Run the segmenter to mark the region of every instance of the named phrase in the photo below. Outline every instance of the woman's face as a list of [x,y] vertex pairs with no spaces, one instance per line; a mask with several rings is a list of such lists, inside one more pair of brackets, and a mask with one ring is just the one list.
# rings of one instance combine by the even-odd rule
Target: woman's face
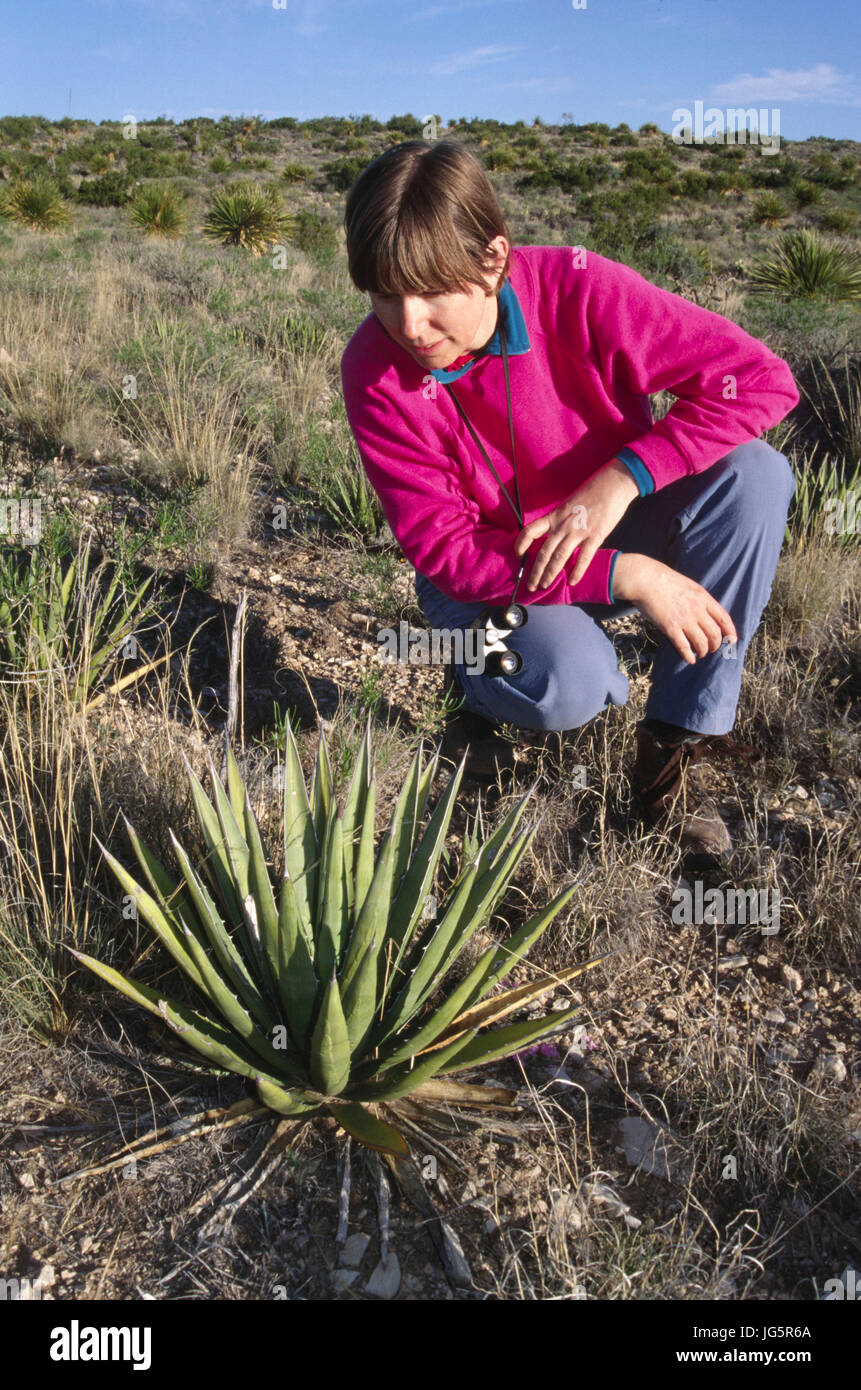
[[465,352],[484,346],[497,327],[497,298],[493,292],[509,246],[504,237],[498,237],[490,245],[497,253],[498,271],[485,276],[488,294],[477,285],[471,285],[467,293],[414,294],[397,296],[371,293],[370,298],[375,314],[390,337],[407,350],[416,362],[429,368],[443,368]]

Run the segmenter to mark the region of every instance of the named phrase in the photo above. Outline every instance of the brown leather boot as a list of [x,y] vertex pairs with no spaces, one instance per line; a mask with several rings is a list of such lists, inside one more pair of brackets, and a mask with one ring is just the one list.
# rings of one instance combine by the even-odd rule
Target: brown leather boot
[[706,795],[691,765],[710,757],[739,757],[749,763],[762,755],[755,747],[736,743],[727,735],[700,735],[656,721],[642,721],[636,728],[637,754],[632,780],[649,824],[655,827],[679,832],[679,842],[687,863],[694,867],[699,862],[711,863],[730,852],[733,845],[728,830],[715,805]]
[[446,724],[442,742],[441,756],[450,762],[459,763],[468,748],[465,774],[477,780],[495,780],[499,773],[510,771],[516,760],[515,746],[511,741],[500,736],[497,725],[464,707],[464,694],[456,675],[454,662],[449,662],[444,669],[443,697],[449,707],[445,713]]

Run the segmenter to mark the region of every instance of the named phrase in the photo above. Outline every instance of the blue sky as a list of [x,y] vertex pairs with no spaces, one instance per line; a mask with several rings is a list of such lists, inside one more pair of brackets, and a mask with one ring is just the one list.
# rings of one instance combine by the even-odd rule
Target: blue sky
[[752,106],[780,111],[780,133],[785,140],[820,135],[861,140],[861,7],[858,0],[577,0],[509,0],[251,0],[29,0],[7,6],[0,38],[0,113],[115,119],[237,114],[312,116],[368,113],[384,121],[397,112],[519,120],[626,122],[635,128],[648,119],[670,132],[676,108]]

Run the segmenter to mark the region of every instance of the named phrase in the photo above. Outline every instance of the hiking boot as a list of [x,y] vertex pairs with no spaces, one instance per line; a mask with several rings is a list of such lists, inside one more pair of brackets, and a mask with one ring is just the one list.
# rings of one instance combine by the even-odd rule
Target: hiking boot
[[443,698],[451,707],[445,714],[445,728],[443,736],[441,754],[448,761],[459,763],[468,747],[465,774],[476,780],[495,780],[500,772],[512,770],[516,757],[514,745],[499,734],[497,724],[465,708],[465,697],[457,677],[454,663],[449,661],[444,670]]
[[637,753],[632,780],[648,823],[658,829],[677,830],[685,861],[691,867],[708,867],[731,851],[732,843],[728,830],[714,803],[707,797],[691,765],[710,757],[739,757],[749,762],[761,756],[756,748],[735,743],[728,735],[702,735],[654,720],[643,720],[636,728]]

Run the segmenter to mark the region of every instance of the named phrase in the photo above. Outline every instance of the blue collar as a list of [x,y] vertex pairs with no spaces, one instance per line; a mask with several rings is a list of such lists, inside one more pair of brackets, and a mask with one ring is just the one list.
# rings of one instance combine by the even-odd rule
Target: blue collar
[[[531,349],[525,321],[519,301],[509,280],[506,280],[499,293],[499,310],[505,329],[508,355],[520,355]],[[455,381],[469,371],[476,361],[480,361],[485,355],[501,355],[501,347],[498,326],[489,342],[479,355],[471,361],[452,371],[441,369],[431,369],[430,374],[438,381],[444,384]]]

